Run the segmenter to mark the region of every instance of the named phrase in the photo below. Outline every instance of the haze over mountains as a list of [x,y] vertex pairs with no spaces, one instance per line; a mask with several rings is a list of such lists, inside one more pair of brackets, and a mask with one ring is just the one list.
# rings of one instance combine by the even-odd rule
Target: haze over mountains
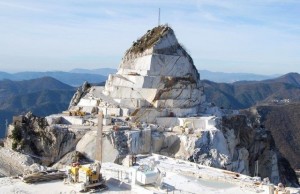
[[5,127],[5,123],[6,119],[10,124],[13,116],[30,111],[37,115],[41,116],[45,116],[51,114],[60,112],[63,110],[67,109],[70,100],[75,92],[75,88],[61,82],[51,77],[42,77],[44,78],[31,79],[33,80],[18,81],[4,80],[0,81],[0,137],[4,136]]
[[290,73],[274,79],[270,79],[261,81],[248,81],[236,82],[231,84],[225,83],[217,83],[206,80],[203,80],[205,93],[208,101],[215,103],[218,106],[236,109],[243,109],[250,108],[256,110],[261,117],[261,124],[270,131],[275,141],[275,143],[284,157],[288,159],[291,165],[295,169],[300,169],[299,161],[300,159],[300,119],[300,75],[297,73]]
[[[290,73],[276,78],[259,81],[242,81],[231,83],[218,83],[203,79],[206,75],[201,75],[207,101],[215,104],[220,107],[236,109],[245,109],[255,106],[259,113],[263,116],[262,121],[266,128],[270,130],[283,155],[290,160],[293,168],[300,168],[297,162],[299,158],[300,145],[298,145],[300,138],[297,131],[300,131],[299,113],[300,107],[300,75],[297,73]],[[72,97],[77,88],[68,85],[58,80],[51,77],[42,77],[34,79],[20,81],[4,80],[0,80],[0,137],[3,137],[5,132],[5,119],[11,124],[12,116],[31,111],[38,116],[45,116],[66,110]],[[73,85],[80,85],[85,81],[98,83],[106,80],[106,76],[102,76],[99,70],[95,70],[87,71],[82,69],[78,69],[71,72],[49,72],[53,75]],[[24,79],[35,76],[39,77],[49,73],[27,72],[28,73],[8,74],[0,74],[1,79],[5,76],[5,78]],[[106,75],[115,69],[108,69],[102,74]],[[99,74],[90,74],[93,72]]]
[[73,86],[78,86],[82,84],[83,82],[87,80],[92,83],[97,83],[105,81],[107,77],[107,75],[103,75],[86,73],[80,73],[56,71],[50,71],[46,72],[24,72],[14,73],[12,74],[4,72],[0,72],[0,80],[9,79],[9,80],[18,81],[33,79],[45,77],[52,77],[66,84]]
[[275,141],[275,142],[283,156],[287,158],[294,169],[300,169],[300,120],[299,121],[300,115],[300,103],[287,103],[289,104],[273,105],[266,105],[258,106],[256,109],[261,116],[261,122],[266,128],[270,130]]
[[71,69],[70,73],[80,73],[93,74],[97,74],[107,76],[110,74],[116,73],[118,71],[115,69],[110,68],[106,68],[90,69],[85,69],[77,68],[72,70]]
[[[108,75],[116,72],[116,69],[108,68],[100,68],[98,69],[74,69],[68,72],[58,71],[36,72],[31,71],[14,73],[0,72],[0,80],[7,79],[17,81],[32,79],[48,76],[52,77],[62,82],[72,86],[77,86],[81,85],[85,81],[92,83],[99,83],[105,81]],[[204,70],[199,70],[200,75],[202,80],[205,79],[216,82],[232,83],[238,81],[257,81],[274,78],[278,75],[272,75],[272,76],[243,73],[231,73],[215,72]]]
[[[90,70],[80,69],[75,69],[70,72],[27,72],[12,74],[0,73],[0,137],[2,136],[5,124],[5,120],[11,121],[13,115],[17,115],[31,110],[35,115],[43,116],[60,112],[66,109],[74,93],[76,88],[75,88],[64,83],[70,83],[70,85],[80,85],[85,81],[97,83],[105,81],[108,73],[115,72],[115,69],[105,68],[101,73],[101,69]],[[243,81],[231,83],[218,83],[206,80],[202,80],[204,87],[207,100],[214,103],[220,107],[238,109],[248,108],[259,103],[269,103],[277,99],[289,99],[296,102],[300,100],[300,75],[297,73],[290,73],[277,78],[260,81]],[[234,74],[237,76],[248,76],[248,79],[262,78],[264,77],[251,74]],[[224,80],[230,75],[222,72],[224,76]],[[57,79],[40,76],[51,75]],[[32,77],[41,77],[40,78],[25,80]],[[202,79],[208,74],[200,75]],[[25,81],[10,81],[12,80],[23,80]],[[214,74],[210,72],[206,71],[205,73]],[[2,80],[4,79],[12,79],[10,80]]]
[[300,100],[300,75],[297,73],[291,73],[284,75],[277,78],[260,81],[249,81],[235,82],[231,84],[227,83],[216,83],[211,81],[205,80],[202,81],[207,99],[209,101],[214,103],[218,106],[226,108],[239,109],[249,108],[254,105],[265,103],[269,103],[287,99],[291,102],[296,102]]
[[214,82],[223,83],[231,83],[239,81],[258,81],[275,78],[279,76],[280,75],[263,75],[248,73],[230,73],[218,72],[214,72],[206,70],[199,70],[201,80],[206,79],[204,80],[209,80]]

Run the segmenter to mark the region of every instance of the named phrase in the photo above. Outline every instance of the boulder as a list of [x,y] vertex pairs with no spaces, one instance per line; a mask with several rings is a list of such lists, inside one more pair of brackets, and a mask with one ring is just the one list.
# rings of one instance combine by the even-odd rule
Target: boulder
[[190,158],[189,160],[200,164],[214,167],[219,168],[225,168],[225,166],[229,163],[231,158],[227,143],[225,138],[222,132],[219,130],[215,128],[216,129],[204,130],[203,130],[201,135],[197,140],[195,143],[195,149],[193,154]]
[[8,132],[8,137],[6,141],[5,146],[17,151],[21,151],[26,154],[30,155],[35,160],[43,165],[49,165],[59,160],[63,156],[67,153],[74,148],[84,132],[80,130],[73,130],[60,125],[49,125],[46,118],[34,116],[30,112],[23,117],[23,122],[10,125]]
[[[80,152],[83,155],[88,159],[91,160],[95,160],[95,154],[97,150],[98,149],[102,149],[96,147],[96,139],[97,131],[89,131],[89,132],[85,134],[81,140],[78,143],[76,147],[76,151]],[[111,139],[110,135],[106,135],[102,140],[102,147],[103,145],[102,152],[102,162],[113,162],[117,161],[119,156],[119,152],[115,147]]]

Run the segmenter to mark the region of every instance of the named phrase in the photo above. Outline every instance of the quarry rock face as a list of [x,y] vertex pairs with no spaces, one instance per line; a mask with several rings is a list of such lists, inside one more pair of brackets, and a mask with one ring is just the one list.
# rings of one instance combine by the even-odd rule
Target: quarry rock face
[[10,125],[8,132],[9,138],[5,141],[6,146],[32,157],[38,162],[44,165],[48,165],[53,163],[60,159],[63,155],[67,153],[74,148],[79,140],[83,135],[83,133],[72,130],[66,127],[62,127],[53,125],[49,126],[45,118],[39,117],[33,115],[29,112],[24,116],[20,116],[14,117],[13,125]]
[[172,29],[167,26],[158,26],[148,32],[138,40],[133,43],[132,47],[127,50],[120,65],[117,73],[109,76],[104,89],[103,94],[111,99],[103,109],[105,115],[109,110],[104,109],[111,107],[120,107],[120,116],[131,116],[132,120],[136,121],[154,123],[157,117],[167,117],[172,116],[183,117],[188,115],[197,114],[199,111],[199,105],[204,101],[203,92],[200,82],[200,76],[194,64],[192,59],[189,55],[178,42]]
[[78,88],[76,92],[72,98],[70,102],[69,108],[73,106],[76,106],[79,102],[81,98],[87,91],[90,87],[88,83],[89,82],[84,82],[82,86]]
[[22,154],[18,152],[16,152],[6,147],[2,148],[1,146],[0,149],[0,174],[1,174],[5,176],[15,176],[23,173],[26,169],[26,168],[34,163],[34,161],[30,156]]
[[[205,98],[200,81],[200,76],[190,56],[178,42],[173,30],[167,26],[158,26],[149,31],[135,42],[126,52],[122,60],[117,73],[109,76],[104,88],[92,86],[80,99],[76,100],[77,104],[70,107],[71,110],[82,110],[93,114],[92,109],[102,110],[105,116],[104,122],[111,117],[126,118],[128,122],[120,122],[127,127],[121,126],[107,132],[103,146],[108,156],[102,156],[108,160],[121,163],[127,154],[136,154],[157,153],[191,161],[201,164],[229,170],[248,175],[255,176],[268,177],[274,183],[282,182],[292,185],[298,185],[297,180],[292,174],[281,171],[282,166],[279,162],[282,158],[273,142],[272,137],[265,129],[259,129],[259,124],[249,123],[246,117],[235,111],[222,110],[205,102]],[[85,137],[77,144],[77,150],[83,153],[90,159],[94,159],[93,155],[94,151],[88,152],[97,148],[86,142]],[[87,134],[89,141],[95,145],[95,136]],[[114,125],[121,125],[115,121]]]
[[227,163],[229,163],[230,159],[230,156],[227,144],[222,132],[220,130],[216,129],[217,130],[208,130],[202,131],[201,136],[195,143],[194,152],[192,156],[190,158],[191,161],[204,165],[210,166],[218,168],[225,168]]
[[[127,155],[145,154],[156,153],[181,159],[188,160],[204,165],[215,167],[253,176],[267,177],[274,183],[282,182],[287,185],[298,186],[298,182],[288,162],[279,153],[269,132],[260,126],[257,115],[252,119],[236,111],[221,109],[211,104],[206,103],[203,88],[200,83],[200,76],[190,56],[178,42],[173,30],[165,25],[161,25],[150,30],[133,44],[126,52],[116,74],[110,74],[104,87],[95,86],[85,83],[77,91],[71,101],[69,109],[62,114],[52,115],[46,119],[26,118],[26,123],[21,125],[21,139],[14,148],[42,156],[52,157],[52,161],[57,161],[68,152],[74,149],[90,160],[94,160],[96,151],[102,149],[102,162],[111,162],[122,163]],[[104,114],[103,123],[102,148],[96,146],[96,126],[98,121],[96,116],[101,110]],[[27,144],[18,144],[24,140]]]
[[[224,116],[222,119],[222,124],[221,129],[227,138],[228,142],[235,142],[228,145],[232,151],[231,154],[231,162],[225,167],[229,170],[253,176],[268,177],[272,183],[278,184],[280,182],[292,186],[297,186],[298,184],[297,178],[295,173],[286,159],[279,152],[270,131],[260,124],[258,115],[236,115],[232,116]],[[234,132],[234,135],[226,135],[226,134]]]

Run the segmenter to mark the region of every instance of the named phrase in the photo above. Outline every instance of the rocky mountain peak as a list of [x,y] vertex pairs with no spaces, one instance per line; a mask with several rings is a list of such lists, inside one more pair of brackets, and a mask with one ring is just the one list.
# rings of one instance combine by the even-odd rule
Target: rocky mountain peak
[[200,76],[194,64],[192,59],[182,46],[178,42],[173,30],[168,25],[161,25],[150,30],[129,48],[124,56],[117,73],[108,76],[103,93],[108,98],[110,98],[109,103],[113,106],[124,108],[122,111],[124,117],[126,107],[129,116],[133,116],[140,121],[154,122],[157,117],[163,117],[172,115],[181,116],[193,115],[197,114],[200,104],[205,101],[200,83]]
[[133,44],[127,52],[128,53],[135,53],[135,54],[144,52],[144,51],[153,47],[158,46],[158,44],[162,43],[162,39],[163,39],[168,36],[172,36],[172,37],[175,41],[173,42],[178,44],[178,43],[173,30],[167,25],[161,25],[156,27],[155,27],[152,29],[147,31],[147,33],[145,34],[140,38],[136,41],[133,42]]
[[150,76],[158,76],[181,77],[193,77],[196,83],[200,80],[200,76],[195,66],[191,57],[183,47],[178,41],[172,28],[166,25],[162,25],[155,27],[151,30],[148,30],[141,38],[134,42],[132,46],[127,50],[119,67],[117,74],[121,75]]
[[161,25],[147,31],[143,36],[136,41],[134,41],[132,46],[127,50],[120,65],[119,69],[118,74],[128,74],[156,76],[167,76],[180,77],[192,75],[194,76],[195,80],[199,80],[200,77],[191,57],[182,45],[178,41],[172,28],[167,25]]

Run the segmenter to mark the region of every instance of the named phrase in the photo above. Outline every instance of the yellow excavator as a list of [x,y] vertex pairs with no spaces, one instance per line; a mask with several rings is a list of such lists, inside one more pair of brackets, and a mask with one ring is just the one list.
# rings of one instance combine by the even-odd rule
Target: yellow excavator
[[68,181],[71,183],[80,183],[81,185],[81,191],[85,192],[91,189],[98,189],[103,190],[107,188],[105,184],[105,179],[103,178],[101,172],[100,174],[101,164],[98,162],[96,162],[92,164],[81,165],[78,163],[73,163],[72,166],[67,169],[68,171],[67,175],[68,177]]
[[96,151],[95,162],[91,164],[88,164],[82,165],[78,162],[73,163],[72,165],[67,167],[67,181],[70,183],[80,183],[81,185],[81,191],[85,192],[92,189],[103,190],[107,189],[107,186],[105,184],[105,180],[100,172],[101,168],[102,154],[102,130],[103,114],[101,111],[98,116],[98,127],[96,145]]

